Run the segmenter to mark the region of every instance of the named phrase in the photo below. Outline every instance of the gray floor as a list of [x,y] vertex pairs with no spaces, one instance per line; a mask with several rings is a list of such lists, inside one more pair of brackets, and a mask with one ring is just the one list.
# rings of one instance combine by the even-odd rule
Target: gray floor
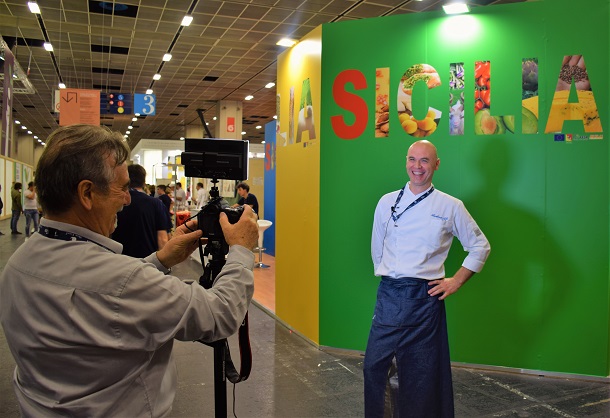
[[[362,358],[359,354],[345,355],[321,351],[287,329],[256,306],[250,308],[250,334],[253,356],[253,368],[250,379],[235,386],[235,413],[239,417],[363,417],[363,398]],[[485,371],[463,368],[453,368],[456,417],[610,417],[610,384],[603,382],[592,382]],[[175,350],[179,376],[179,384],[171,417],[214,417],[213,350],[203,344],[178,342]],[[5,341],[4,334],[0,332],[0,418],[19,417],[19,411],[11,385],[11,379],[14,363]],[[24,242],[24,235],[10,235],[9,222],[0,220],[0,230],[8,235],[0,236],[0,269],[14,250]],[[185,279],[197,279],[200,273],[200,265],[193,261],[188,261],[173,269],[177,275]],[[229,385],[227,399],[229,416],[233,415],[233,385]],[[232,351],[234,358],[239,355],[236,346]],[[24,221],[22,216],[19,229],[24,231]]]

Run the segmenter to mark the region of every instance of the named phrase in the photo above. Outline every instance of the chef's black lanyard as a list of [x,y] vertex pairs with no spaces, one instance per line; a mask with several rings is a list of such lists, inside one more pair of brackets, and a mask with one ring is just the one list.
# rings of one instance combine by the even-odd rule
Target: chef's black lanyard
[[433,186],[425,193],[410,204],[400,214],[396,215],[395,210],[403,195],[406,184],[401,190],[392,209],[392,218],[396,225],[396,223],[405,212],[419,203],[431,194],[434,190]]
[[72,232],[68,232],[45,226],[40,225],[38,231],[42,235],[49,238],[53,239],[57,239],[65,241],[73,241],[90,242],[95,244],[109,251],[114,253],[114,251],[103,245],[99,243]]

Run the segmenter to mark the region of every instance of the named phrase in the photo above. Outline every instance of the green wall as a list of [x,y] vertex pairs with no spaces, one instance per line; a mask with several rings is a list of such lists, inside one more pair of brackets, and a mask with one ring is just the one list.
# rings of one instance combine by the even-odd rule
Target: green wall
[[[437,130],[427,138],[437,146],[442,164],[433,181],[437,188],[462,200],[491,242],[492,252],[484,269],[447,301],[452,361],[599,376],[609,376],[609,169],[608,131],[610,127],[608,100],[609,0],[548,0],[474,9],[467,17],[449,18],[440,12],[403,15],[323,25],[322,70],[320,249],[320,345],[364,351],[372,316],[379,279],[374,276],[370,253],[371,224],[376,203],[383,194],[401,188],[408,179],[404,166],[407,147],[417,139],[402,131],[396,112],[396,91],[403,73],[413,64],[426,63],[438,69],[443,85],[431,90],[416,90],[419,115],[430,105],[444,112]],[[554,141],[554,134],[526,134],[474,135],[474,61],[492,60],[492,114],[501,115],[514,114],[521,127],[521,59],[535,57],[539,58],[540,132],[544,132],[563,56],[577,54],[585,56],[589,76],[605,132],[602,140]],[[331,126],[331,116],[343,115],[348,125],[355,121],[352,113],[338,106],[332,95],[335,77],[347,68],[362,71],[368,84],[364,90],[347,89],[366,101],[369,113],[367,131],[351,141],[339,138]],[[466,84],[465,134],[460,136],[448,136],[449,64],[465,62]],[[375,70],[390,67],[390,135],[386,138],[374,137],[375,93]],[[456,239],[445,268],[450,277],[466,256]],[[479,31],[472,39],[455,39],[468,31],[448,27],[466,18],[468,30]],[[582,122],[565,122],[563,133],[584,134]]]

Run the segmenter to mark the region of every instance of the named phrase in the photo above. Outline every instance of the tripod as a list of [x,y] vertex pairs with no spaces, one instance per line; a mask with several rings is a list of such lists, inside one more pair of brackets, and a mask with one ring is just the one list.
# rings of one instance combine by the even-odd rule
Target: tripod
[[[242,357],[240,373],[236,371],[230,356],[228,341],[224,339],[210,343],[199,341],[204,344],[210,346],[214,349],[214,372],[215,418],[227,418],[227,398],[226,377],[234,384],[248,379],[251,367],[251,353],[248,334],[248,312],[245,317],[239,329],[239,335],[240,353]],[[199,247],[202,265],[207,254],[209,260],[205,265],[203,274],[198,283],[206,289],[211,289],[216,278],[226,263],[225,257],[230,249],[222,234],[210,234],[205,250]],[[213,186],[210,191],[211,204],[217,204],[219,200],[219,192],[216,184],[219,180],[213,179]],[[198,223],[200,228],[206,222],[202,222],[203,216],[198,215]]]

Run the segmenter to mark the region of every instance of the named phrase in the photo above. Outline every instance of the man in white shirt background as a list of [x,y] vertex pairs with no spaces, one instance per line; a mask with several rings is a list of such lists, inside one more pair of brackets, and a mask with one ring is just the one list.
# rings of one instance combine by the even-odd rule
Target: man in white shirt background
[[175,186],[174,199],[174,208],[175,212],[187,210],[187,196],[185,191],[182,187],[182,185],[180,182],[176,182]]
[[201,209],[207,202],[209,200],[207,191],[205,189],[202,182],[198,182],[196,186],[197,193],[196,196],[196,207],[197,209]]

